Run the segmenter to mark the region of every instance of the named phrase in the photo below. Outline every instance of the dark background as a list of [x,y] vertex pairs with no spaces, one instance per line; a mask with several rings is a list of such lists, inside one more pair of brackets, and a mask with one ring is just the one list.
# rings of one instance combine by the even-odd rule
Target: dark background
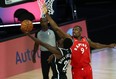
[[93,0],[95,1],[91,0],[80,0],[80,2],[76,2],[77,8],[78,19],[79,18],[85,18],[87,22],[87,26],[89,38],[90,38],[94,41],[103,43],[107,43],[108,44],[114,42],[116,43],[116,2],[112,0]]
[[[116,44],[116,2],[113,0],[55,0],[54,4],[54,8],[55,12],[53,16],[52,16],[55,21],[59,24],[60,24],[71,21],[76,20],[85,19],[87,24],[87,29],[89,38],[93,41],[103,43],[109,44],[115,42]],[[1,28],[0,31],[0,37],[1,39],[4,38],[8,37],[22,34],[22,33],[19,28],[20,27],[8,27],[6,28]]]
[[[87,23],[87,25],[88,35],[91,40],[97,42],[104,43],[108,44],[113,43],[115,42],[116,44],[116,1],[112,0],[63,0],[65,1],[61,0],[57,0],[59,3],[60,4],[56,6],[59,7],[63,7],[62,9],[58,8],[57,7],[59,13],[63,13],[65,15],[62,15],[56,19],[60,18],[64,21],[79,19],[85,19]],[[56,21],[60,23],[61,20],[59,20],[60,21]],[[70,2],[70,6],[69,4],[68,6],[69,3],[66,2]],[[76,12],[73,11],[76,10]],[[69,7],[71,8],[66,8]],[[64,1],[64,5],[63,3]],[[62,6],[61,4],[62,2]],[[57,15],[58,17],[58,14]],[[63,19],[64,18],[66,19]]]

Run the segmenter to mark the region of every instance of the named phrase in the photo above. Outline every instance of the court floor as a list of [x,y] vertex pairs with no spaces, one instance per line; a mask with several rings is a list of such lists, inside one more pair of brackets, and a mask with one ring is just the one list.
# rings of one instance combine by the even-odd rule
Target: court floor
[[[93,70],[93,79],[116,79],[116,48],[103,48],[105,49],[101,49],[93,50],[91,56],[91,63]],[[40,69],[35,69],[37,70],[34,70],[20,74],[7,78],[8,79],[42,79],[41,69],[40,71]],[[68,69],[68,74],[67,72],[68,79],[72,79],[71,76],[70,68],[71,68],[69,64]],[[49,75],[50,75],[51,78],[51,70]]]

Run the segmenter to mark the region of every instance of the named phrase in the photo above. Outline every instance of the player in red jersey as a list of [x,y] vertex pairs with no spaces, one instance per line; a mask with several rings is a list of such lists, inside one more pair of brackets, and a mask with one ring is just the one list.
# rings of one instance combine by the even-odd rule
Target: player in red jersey
[[91,64],[89,63],[91,63],[90,56],[90,47],[98,49],[100,48],[104,48],[109,47],[111,48],[116,46],[116,44],[112,44],[108,45],[102,44],[95,42],[91,41],[89,38],[83,37],[81,36],[82,30],[82,28],[81,27],[77,25],[77,27],[76,25],[73,29],[73,35],[72,40],[73,38],[73,44],[71,48],[72,50],[71,64],[72,66],[72,75],[73,79],[93,79],[92,72]]
[[[90,63],[91,63],[90,56],[90,46],[93,48],[99,49],[100,48],[110,47],[111,48],[116,46],[116,44],[112,44],[108,45],[97,43],[92,41],[88,38],[84,37],[81,36],[82,30],[82,28],[81,27],[77,25],[77,27],[76,25],[73,29],[73,34],[72,38],[71,36],[69,37],[73,40],[73,44],[71,48],[72,50],[71,62],[72,68],[72,78],[75,79],[93,79],[92,74],[92,69]],[[67,34],[61,30],[51,17],[47,14],[46,10],[47,11],[46,7],[42,7],[44,8],[43,10],[46,15],[46,16],[48,20],[51,25],[51,26],[54,30],[55,31],[60,34],[60,38],[61,36],[62,38],[66,36]]]

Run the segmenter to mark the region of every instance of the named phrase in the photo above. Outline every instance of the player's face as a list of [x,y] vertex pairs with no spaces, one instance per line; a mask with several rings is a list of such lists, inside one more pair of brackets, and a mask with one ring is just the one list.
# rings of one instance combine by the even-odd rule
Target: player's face
[[48,20],[46,18],[42,18],[40,21],[40,23],[43,29],[48,29]]
[[79,27],[74,27],[73,30],[73,37],[77,38],[81,36],[81,31]]

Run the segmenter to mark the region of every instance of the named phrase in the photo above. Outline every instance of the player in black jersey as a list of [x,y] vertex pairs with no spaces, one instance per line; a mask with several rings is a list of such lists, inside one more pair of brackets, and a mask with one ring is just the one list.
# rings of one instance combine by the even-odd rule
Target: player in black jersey
[[58,47],[58,49],[59,49],[62,56],[60,59],[56,59],[55,57],[55,64],[56,62],[54,69],[55,67],[56,71],[57,75],[56,75],[51,79],[67,79],[66,72],[67,74],[67,67],[69,63],[71,57],[71,53],[70,49],[67,49]]
[[[49,51],[53,53],[53,55],[48,58],[50,58],[54,56],[55,60],[54,58],[54,62],[57,64],[53,67],[56,69],[57,75],[55,75],[51,78],[54,79],[67,79],[66,73],[67,71],[67,66],[71,57],[71,52],[70,47],[71,47],[73,43],[70,36],[62,31],[61,29],[60,32],[56,30],[58,30],[61,28],[54,27],[56,28],[52,28],[55,29],[56,32],[60,38],[60,39],[57,44],[57,47],[54,47],[41,41],[38,39],[32,36],[28,33],[26,33],[27,35],[37,43],[43,46],[49,50]],[[47,16],[46,16],[49,21],[52,27],[53,24],[53,26],[56,25],[57,27],[57,25],[52,19],[49,15]]]
[[68,38],[62,39],[61,38],[59,43],[58,41],[58,46],[56,47],[54,47],[48,44],[43,42],[36,38],[32,36],[28,33],[25,34],[27,35],[36,42],[36,43],[41,45],[48,49],[51,53],[52,52],[55,58],[55,60],[54,60],[56,64],[54,67],[56,69],[57,75],[53,76],[52,79],[67,79],[66,73],[67,67],[68,64],[71,56],[71,52],[70,48],[72,45],[73,44],[71,39],[67,37]]
[[61,56],[59,57],[61,58],[57,58],[56,54],[55,57],[55,62],[56,64],[54,68],[56,69],[57,75],[55,75],[51,78],[54,79],[67,79],[66,73],[67,71],[67,66],[71,57],[71,52],[70,48],[72,45],[72,40],[70,36],[70,35],[67,34],[61,30],[60,29],[58,26],[47,12],[47,8],[46,5],[43,5],[42,12],[43,10],[43,14],[45,14],[47,19],[49,22],[54,31],[56,32],[61,39],[60,40],[59,42],[58,40],[58,47],[57,48],[59,49],[57,49],[59,52]]

